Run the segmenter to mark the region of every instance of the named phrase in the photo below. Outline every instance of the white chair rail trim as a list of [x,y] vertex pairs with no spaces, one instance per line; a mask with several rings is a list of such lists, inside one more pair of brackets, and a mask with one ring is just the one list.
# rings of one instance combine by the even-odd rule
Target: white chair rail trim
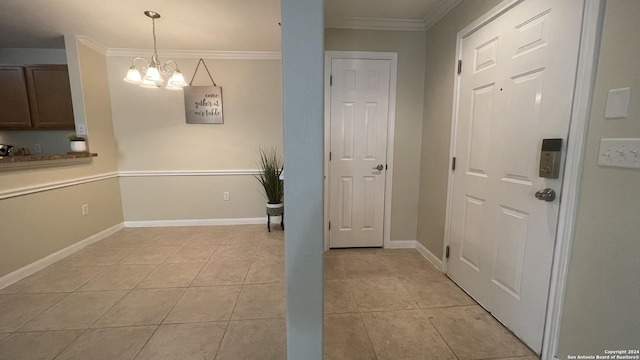
[[259,174],[259,169],[240,169],[238,170],[170,170],[148,171],[123,171],[119,172],[119,177],[155,177],[178,176],[251,176]]
[[195,170],[141,171],[130,171],[112,172],[65,180],[50,182],[31,186],[2,190],[0,190],[0,200],[42,192],[72,186],[108,179],[119,177],[158,177],[181,176],[253,176],[259,174],[259,169],[242,169],[238,170]]
[[0,191],[0,200],[21,196],[57,189],[67,187],[114,178],[118,177],[118,172],[109,172],[111,173],[106,173],[83,177],[46,183],[30,186],[4,190]]

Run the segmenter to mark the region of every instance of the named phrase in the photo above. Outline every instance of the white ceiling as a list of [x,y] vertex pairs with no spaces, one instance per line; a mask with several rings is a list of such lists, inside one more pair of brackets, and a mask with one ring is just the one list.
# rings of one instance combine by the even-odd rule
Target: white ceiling
[[[149,49],[152,45],[151,20],[142,14],[146,10],[155,10],[163,16],[156,22],[158,48],[177,50],[280,51],[280,0],[114,0],[101,1],[93,0],[0,0],[0,48],[64,48],[63,35],[84,35],[109,48]],[[443,3],[450,3],[456,0],[326,0],[325,5],[326,18],[328,22],[361,18],[422,21],[435,11],[441,10]]]

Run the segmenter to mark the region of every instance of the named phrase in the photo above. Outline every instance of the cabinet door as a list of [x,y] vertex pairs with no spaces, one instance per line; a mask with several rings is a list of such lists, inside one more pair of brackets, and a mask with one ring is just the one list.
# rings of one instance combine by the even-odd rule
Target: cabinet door
[[5,129],[17,129],[32,128],[27,91],[25,80],[25,75],[24,68],[20,66],[0,66],[0,128]]
[[74,129],[74,119],[72,106],[70,86],[68,74],[68,70],[66,65],[38,65],[25,67],[29,94],[29,103],[31,111],[31,119],[34,127],[41,129]]

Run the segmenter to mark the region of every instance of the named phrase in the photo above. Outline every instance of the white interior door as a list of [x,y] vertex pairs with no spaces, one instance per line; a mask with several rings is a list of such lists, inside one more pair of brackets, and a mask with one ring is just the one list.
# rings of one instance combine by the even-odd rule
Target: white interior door
[[390,60],[352,59],[333,58],[331,62],[330,115],[329,206],[329,243],[331,248],[352,247],[379,247],[383,245],[384,210],[386,177],[387,135],[387,128],[389,116],[390,68]]
[[448,276],[463,288],[534,350],[540,352],[541,348],[558,214],[558,199],[551,202],[538,200],[533,196],[538,190],[549,188],[560,194],[561,179],[548,179],[537,176],[542,140],[546,138],[567,138],[574,87],[583,2],[579,0],[525,0],[465,37],[459,42],[462,64],[458,87],[457,118],[454,148],[457,166],[454,170],[449,234],[450,254],[447,264]]

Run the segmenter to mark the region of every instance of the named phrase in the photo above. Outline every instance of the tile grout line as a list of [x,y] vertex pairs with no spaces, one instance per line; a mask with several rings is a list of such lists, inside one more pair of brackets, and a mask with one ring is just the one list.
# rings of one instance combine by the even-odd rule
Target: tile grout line
[[188,286],[187,285],[187,290],[192,287],[193,284],[198,277],[202,272],[207,265],[209,260],[217,250],[216,248],[211,254],[203,264],[200,268],[197,273],[190,282]]
[[[145,279],[145,278],[159,267],[161,263],[159,264],[121,264],[120,262],[130,254],[127,254],[121,259],[107,268],[106,270],[84,284],[80,287],[74,291],[74,293],[79,289],[111,268],[120,265],[156,265],[147,275],[140,280],[130,289],[122,289],[119,291],[126,290],[126,293],[117,301],[96,319],[88,328],[84,329],[80,335],[72,342],[60,352],[56,356],[56,358],[69,348],[72,345],[83,335],[89,330],[102,318],[112,309],[131,293],[132,291],[136,290],[137,285]],[[134,325],[137,326],[149,326],[147,325]],[[140,249],[137,248],[131,252]],[[154,332],[158,329],[159,325]],[[94,328],[97,329],[103,329],[101,328]],[[150,336],[147,341],[152,337]]]
[[[186,293],[188,288],[185,288],[184,292],[180,296],[173,306],[167,312],[159,323],[155,325],[156,327],[151,334],[138,350],[133,358],[134,359],[136,359],[144,349],[147,345],[151,339],[155,335],[158,330],[162,324],[167,318],[171,312]],[[141,325],[144,326],[149,326],[147,325]],[[158,267],[160,266],[159,264]]]
[[[220,245],[215,245],[215,250],[207,258],[187,287],[172,287],[166,288],[162,287],[157,289],[185,289],[181,295],[165,315],[159,324],[151,324],[133,325],[94,327],[104,316],[133,292],[141,289],[136,287],[166,262],[168,258],[190,245],[185,243],[177,246],[175,250],[162,259],[158,264],[125,264],[120,262],[136,251],[147,248],[154,248],[156,244],[149,246],[118,246],[112,247],[103,245],[110,238],[105,238],[102,244],[96,243],[97,246],[88,251],[85,255],[89,256],[103,250],[111,251],[113,249],[129,249],[130,251],[111,264],[105,264],[103,269],[69,292],[19,293],[2,295],[42,294],[67,294],[59,300],[39,312],[21,325],[18,329],[74,294],[80,294],[92,292],[110,292],[117,291],[122,292],[122,296],[96,318],[86,329],[57,329],[38,331],[20,332],[18,333],[69,331],[78,331],[78,336],[53,356],[57,358],[77,342],[87,331],[92,329],[146,327],[155,326],[154,330],[135,355],[137,357],[155,334],[189,289],[198,287],[193,286],[195,280],[213,257]],[[132,265],[154,265],[149,272],[128,289],[106,289],[83,291],[79,290],[108,271],[118,266],[130,266]],[[245,274],[238,295],[235,300],[230,316],[226,321],[224,332],[214,356],[217,357],[231,321],[274,320],[281,320],[286,317],[274,317],[231,320],[238,304],[241,292],[246,286],[262,284],[282,284],[282,281],[270,282],[263,282],[252,284],[246,284],[251,266],[260,261],[275,262],[280,259],[267,259],[257,258],[260,256],[259,247],[266,242],[258,242],[249,261],[249,268]],[[96,265],[75,265],[71,264],[59,267],[76,268],[82,268]],[[202,323],[219,323],[223,321],[209,321],[205,322],[189,322],[183,324]],[[2,341],[17,332],[6,333]],[[162,234],[152,235],[152,240],[160,238]],[[144,244],[153,243],[148,238]],[[51,268],[56,268],[54,263]],[[141,237],[136,234],[136,238]],[[282,243],[280,239],[277,243]],[[160,245],[168,247],[170,245]]]
[[[147,345],[149,342],[157,332],[168,316],[173,310],[178,303],[185,295],[189,287],[187,287],[173,305],[167,312],[163,318],[159,322],[151,334],[142,345],[136,353],[133,359],[136,359]],[[173,252],[163,259],[161,263],[144,278],[141,282],[145,279],[155,271],[171,256],[179,251],[184,245],[181,245]]]
[[458,360],[462,360],[456,353],[450,345],[446,340],[439,330],[435,325],[432,320],[431,317],[427,316],[429,322],[434,329],[443,341],[447,346],[451,352]]
[[221,347],[227,334],[228,329],[229,327],[238,302],[243,289],[244,289],[245,284],[243,283],[245,282],[249,272],[252,264],[253,264],[253,258],[250,262],[249,267],[243,279],[243,282],[240,288],[240,291],[237,296],[235,300],[234,305],[230,314],[223,333],[215,353],[213,357],[213,359],[217,359],[221,349]]
[[[12,334],[19,333],[18,330],[44,313],[67,298],[73,294],[73,292],[69,293],[66,293],[66,296],[64,296],[58,301],[52,304],[36,314],[36,315],[23,323],[17,327],[14,331],[9,334]],[[15,295],[25,295],[29,293],[24,293],[26,294],[12,294]],[[48,293],[42,293],[45,294],[50,294]],[[61,293],[57,293],[55,294],[59,294]]]
[[365,333],[366,333],[373,351],[375,357],[377,360],[379,356],[374,345],[374,343],[372,339],[363,317],[362,314],[363,313],[358,313],[358,316],[363,325],[365,329]]
[[[16,329],[11,333],[17,333],[19,329],[35,319],[42,314],[63,301],[69,297],[73,294],[79,289],[86,284],[91,281],[98,276],[107,271],[109,267],[108,265],[105,269],[83,283],[70,292],[41,293],[40,294],[53,294],[66,293],[67,295],[62,297],[59,301],[55,302],[38,313],[33,317],[23,323]],[[38,293],[17,293],[15,294],[10,294],[13,295],[39,294]],[[45,275],[35,278],[38,279]]]
[[[122,289],[127,291],[126,293],[108,309],[103,313],[87,328],[82,330],[79,336],[71,342],[55,356],[53,360],[57,359],[63,353],[74,344],[89,330],[107,313],[121,301],[134,289],[137,284],[131,289]],[[73,293],[76,293],[80,288],[104,273],[109,270],[109,269],[118,265],[121,265],[120,262],[129,255],[127,254],[121,259],[117,261],[95,277],[90,280],[76,289]],[[96,243],[98,243],[103,241],[107,239],[103,239]]]

